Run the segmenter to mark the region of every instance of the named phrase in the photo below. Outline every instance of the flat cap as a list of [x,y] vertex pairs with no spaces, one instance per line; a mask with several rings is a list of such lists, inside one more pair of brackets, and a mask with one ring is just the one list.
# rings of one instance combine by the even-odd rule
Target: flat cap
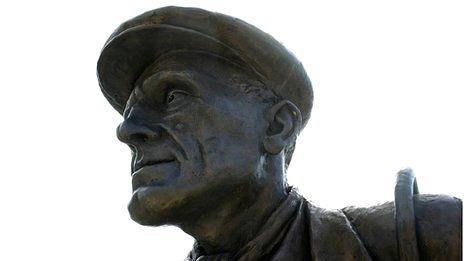
[[179,50],[187,50],[208,52],[228,59],[245,66],[259,76],[261,81],[279,97],[290,101],[296,105],[301,112],[304,126],[309,119],[313,100],[313,94],[310,81],[301,63],[280,43],[268,34],[241,20],[225,15],[196,8],[189,8],[169,6],[153,10],[142,14],[120,25],[105,43],[97,64],[97,73],[101,89],[110,104],[121,114],[134,87],[134,83],[147,67],[154,63],[158,57],[168,52]]

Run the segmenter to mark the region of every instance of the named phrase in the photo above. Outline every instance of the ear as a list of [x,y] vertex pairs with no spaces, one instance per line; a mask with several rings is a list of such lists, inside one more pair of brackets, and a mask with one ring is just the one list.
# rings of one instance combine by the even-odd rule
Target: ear
[[302,119],[300,110],[291,102],[287,100],[284,100],[271,107],[266,113],[266,118],[269,122],[269,126],[267,130],[266,135],[263,142],[264,148],[267,152],[274,155],[279,153],[286,148],[286,147],[294,142],[298,135],[302,124]]

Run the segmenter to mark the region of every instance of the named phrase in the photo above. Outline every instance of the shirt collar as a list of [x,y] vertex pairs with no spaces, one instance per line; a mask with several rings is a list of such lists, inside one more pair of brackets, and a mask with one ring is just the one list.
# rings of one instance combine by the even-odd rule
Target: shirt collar
[[201,247],[196,241],[187,259],[190,261],[198,261],[241,260],[257,260],[272,253],[275,248],[279,245],[286,234],[293,220],[294,219],[303,199],[296,191],[296,190],[290,187],[287,197],[280,204],[271,214],[254,238],[243,246],[240,250],[233,254],[229,253],[223,253],[215,255],[205,255]]

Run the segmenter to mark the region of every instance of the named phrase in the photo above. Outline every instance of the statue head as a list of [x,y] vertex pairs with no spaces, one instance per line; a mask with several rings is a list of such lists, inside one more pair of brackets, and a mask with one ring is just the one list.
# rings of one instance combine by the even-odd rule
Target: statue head
[[98,74],[101,88],[110,103],[123,115],[124,119],[117,129],[118,138],[132,149],[132,179],[133,195],[129,205],[129,212],[134,220],[145,225],[182,224],[202,217],[205,213],[214,212],[218,215],[227,215],[231,212],[245,210],[264,195],[270,196],[286,194],[287,185],[284,172],[290,162],[297,137],[309,118],[312,104],[312,89],[303,67],[280,43],[258,29],[237,19],[199,9],[172,7],[166,7],[143,14],[121,25],[105,44],[98,65]]

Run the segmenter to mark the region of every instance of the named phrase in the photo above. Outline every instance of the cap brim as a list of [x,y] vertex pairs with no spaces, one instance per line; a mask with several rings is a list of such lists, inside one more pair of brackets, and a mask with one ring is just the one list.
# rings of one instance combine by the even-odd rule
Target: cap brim
[[237,54],[235,50],[220,42],[216,39],[191,29],[162,24],[154,25],[142,25],[131,28],[120,33],[105,44],[97,64],[97,73],[101,89],[103,93],[113,107],[122,115],[127,101],[134,87],[134,83],[147,67],[151,65],[155,60],[163,54],[176,50],[187,50],[204,51],[225,57],[235,61],[243,61],[241,57]]

